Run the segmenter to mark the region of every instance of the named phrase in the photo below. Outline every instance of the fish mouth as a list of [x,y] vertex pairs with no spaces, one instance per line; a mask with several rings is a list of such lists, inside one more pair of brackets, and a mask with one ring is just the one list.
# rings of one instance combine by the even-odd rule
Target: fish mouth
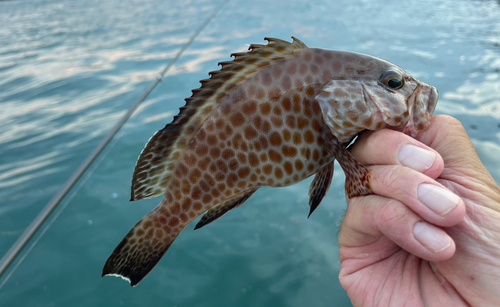
[[435,109],[438,99],[438,92],[435,87],[424,84],[418,84],[412,94],[407,101],[407,106],[409,114],[407,121],[397,126],[388,126],[387,128],[404,133],[414,138],[418,135],[419,132],[427,129],[430,125],[430,120]]
[[430,125],[430,120],[436,107],[439,95],[437,90],[435,87],[424,84],[419,84],[408,100],[409,120],[404,126],[402,132],[415,138],[419,132],[427,129]]

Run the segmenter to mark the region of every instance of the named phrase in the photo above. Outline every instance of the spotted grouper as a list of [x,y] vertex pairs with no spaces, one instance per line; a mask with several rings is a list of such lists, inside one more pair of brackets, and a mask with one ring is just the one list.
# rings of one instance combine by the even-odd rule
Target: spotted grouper
[[292,43],[277,39],[266,38],[267,45],[251,44],[248,52],[231,54],[235,60],[221,63],[222,69],[209,73],[211,78],[200,81],[202,86],[194,91],[173,121],[151,138],[140,155],[133,174],[131,201],[165,195],[159,205],[138,222],[115,249],[104,266],[103,275],[119,275],[135,286],[152,270],[182,230],[194,219],[206,212],[194,228],[200,228],[216,220],[232,209],[240,206],[261,187],[281,187],[291,185],[315,174],[310,188],[309,215],[313,212],[328,191],[332,178],[335,158],[346,173],[346,198],[371,194],[369,183],[370,172],[352,157],[345,147],[362,130],[376,130],[388,127],[413,135],[429,126],[438,97],[437,89],[421,82],[393,64],[372,56],[351,52],[310,48],[294,37]]

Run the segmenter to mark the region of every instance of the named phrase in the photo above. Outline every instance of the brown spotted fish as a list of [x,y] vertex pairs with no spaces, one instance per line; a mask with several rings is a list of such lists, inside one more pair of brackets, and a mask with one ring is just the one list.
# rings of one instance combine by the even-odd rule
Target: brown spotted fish
[[369,171],[355,160],[344,147],[361,131],[391,127],[412,135],[427,128],[438,98],[436,89],[417,80],[395,65],[372,56],[350,52],[310,48],[294,37],[292,43],[267,37],[268,45],[250,45],[249,52],[233,54],[235,60],[219,63],[223,69],[209,73],[212,77],[201,81],[201,88],[195,89],[173,121],[151,138],[139,157],[133,176],[131,201],[165,195],[159,205],[138,222],[115,249],[104,266],[103,275],[119,275],[135,286],[152,270],[179,234],[193,219],[206,212],[195,228],[199,228],[216,220],[232,209],[241,206],[258,188],[263,186],[280,187],[294,184],[316,173],[310,188],[310,215],[319,204],[327,192],[332,179],[334,160],[338,161],[346,174],[346,197],[352,197],[370,194]]

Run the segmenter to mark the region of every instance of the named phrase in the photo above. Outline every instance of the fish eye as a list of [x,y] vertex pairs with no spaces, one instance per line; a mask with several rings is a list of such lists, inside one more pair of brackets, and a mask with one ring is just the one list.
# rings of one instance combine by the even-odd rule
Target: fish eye
[[401,73],[392,70],[388,70],[383,73],[380,78],[380,81],[385,85],[392,89],[400,89],[404,84],[404,79]]

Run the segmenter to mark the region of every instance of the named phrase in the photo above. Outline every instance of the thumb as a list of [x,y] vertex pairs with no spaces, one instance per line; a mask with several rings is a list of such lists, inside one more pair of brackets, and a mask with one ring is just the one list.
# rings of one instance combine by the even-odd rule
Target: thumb
[[479,180],[482,184],[499,192],[499,189],[492,177],[480,160],[474,147],[460,121],[452,117],[444,115],[432,116],[430,128],[428,130],[420,132],[416,137],[416,139],[435,150],[440,154],[444,161],[445,166],[444,170],[440,176],[441,179],[449,180],[466,187],[470,187],[471,183]]

